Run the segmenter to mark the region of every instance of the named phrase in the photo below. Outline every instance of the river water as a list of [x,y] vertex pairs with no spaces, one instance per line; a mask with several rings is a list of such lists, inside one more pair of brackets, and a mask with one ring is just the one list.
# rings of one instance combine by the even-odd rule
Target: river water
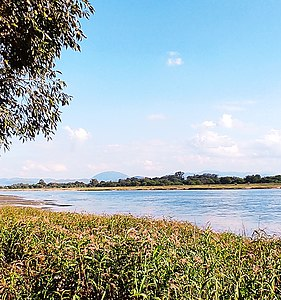
[[188,221],[203,228],[208,226],[217,231],[229,231],[250,236],[255,229],[263,229],[269,234],[274,234],[281,236],[281,189],[271,189],[249,190],[197,190],[169,191],[1,191],[1,195],[16,195],[29,200],[39,200],[41,208],[47,208],[56,211],[67,211],[83,213],[108,214],[114,214],[118,213],[127,214],[131,214],[137,216],[149,216],[155,218],[166,218],[178,220]]

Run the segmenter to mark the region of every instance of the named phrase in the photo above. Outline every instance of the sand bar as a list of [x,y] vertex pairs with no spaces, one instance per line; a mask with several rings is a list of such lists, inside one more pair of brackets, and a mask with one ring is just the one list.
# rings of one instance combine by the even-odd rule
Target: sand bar
[[0,195],[0,206],[14,205],[17,206],[42,206],[43,202],[44,201],[32,200],[25,199],[23,198],[18,196],[8,195]]

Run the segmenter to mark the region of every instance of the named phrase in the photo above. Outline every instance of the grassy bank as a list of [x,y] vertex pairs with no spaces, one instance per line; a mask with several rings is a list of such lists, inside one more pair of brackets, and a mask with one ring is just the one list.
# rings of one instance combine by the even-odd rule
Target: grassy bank
[[68,213],[57,213],[27,208],[4,207],[0,211],[0,291],[1,299],[277,299],[281,298],[281,240],[263,237],[257,234],[255,238],[249,239],[228,233],[218,234],[208,229],[203,231],[189,224],[166,220],[156,220],[126,216],[105,216],[83,215]]
[[118,191],[127,190],[227,190],[250,189],[281,189],[281,183],[257,183],[253,184],[249,184],[213,184],[191,185],[178,185],[146,186],[131,186],[95,187],[52,187],[30,188],[28,187],[24,188],[18,187],[16,188],[11,186],[4,188],[0,188],[0,191],[14,190],[21,191],[38,191],[47,190],[45,191],[54,190],[83,191],[109,191],[114,190]]
[[118,187],[96,187],[76,188],[71,190],[90,191],[115,190],[225,190],[248,189],[280,189],[281,185],[278,183],[258,183],[256,184],[215,184],[193,185],[178,185],[156,186],[140,186]]

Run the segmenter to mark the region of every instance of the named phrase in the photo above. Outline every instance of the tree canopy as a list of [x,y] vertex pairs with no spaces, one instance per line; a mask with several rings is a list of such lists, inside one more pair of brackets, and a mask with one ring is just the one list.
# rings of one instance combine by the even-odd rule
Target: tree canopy
[[[117,181],[100,181],[94,178],[91,179],[88,183],[80,181],[60,182],[52,182],[46,183],[42,178],[35,184],[19,183],[3,186],[0,188],[15,189],[51,188],[91,188],[95,187],[99,188],[116,187],[156,187],[175,186],[189,186],[188,189],[204,189],[204,185],[207,190],[211,185],[215,188],[220,185],[240,185],[244,184],[247,189],[249,184],[281,184],[281,175],[266,176],[264,177],[258,174],[245,176],[244,178],[235,176],[225,176],[219,177],[218,175],[206,173],[202,174],[197,174],[185,176],[183,172],[179,171],[172,175],[166,175],[159,177],[133,177],[124,179],[120,179]],[[259,186],[259,188],[265,188],[266,186],[263,187]],[[225,188],[224,186],[219,188]]]
[[63,48],[69,48],[80,51],[79,43],[85,36],[81,28],[80,19],[88,18],[94,13],[94,9],[88,0],[6,0],[0,2],[0,147],[9,148],[13,135],[24,141],[33,139],[41,132],[48,140],[56,129],[61,115],[60,107],[68,104],[72,97],[64,92],[65,82],[59,78],[60,72],[55,70],[55,60],[60,57]]

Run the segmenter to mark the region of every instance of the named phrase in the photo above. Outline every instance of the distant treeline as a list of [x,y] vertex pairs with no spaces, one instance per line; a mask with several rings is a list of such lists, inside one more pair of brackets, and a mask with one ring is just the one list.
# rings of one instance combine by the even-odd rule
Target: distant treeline
[[133,177],[116,181],[99,181],[96,179],[91,179],[89,183],[80,182],[80,181],[64,183],[55,183],[57,182],[46,183],[42,178],[37,184],[28,184],[20,183],[2,187],[2,188],[13,189],[57,188],[76,188],[107,187],[115,187],[160,186],[185,185],[204,185],[225,184],[223,185],[232,184],[247,184],[270,183],[281,183],[281,175],[267,176],[263,177],[258,174],[252,175],[248,175],[243,178],[235,176],[223,176],[219,177],[218,175],[206,173],[199,175],[196,174],[185,177],[184,172],[179,171],[172,175],[167,175],[160,177],[152,177],[154,178],[145,177],[141,178],[137,177]]

